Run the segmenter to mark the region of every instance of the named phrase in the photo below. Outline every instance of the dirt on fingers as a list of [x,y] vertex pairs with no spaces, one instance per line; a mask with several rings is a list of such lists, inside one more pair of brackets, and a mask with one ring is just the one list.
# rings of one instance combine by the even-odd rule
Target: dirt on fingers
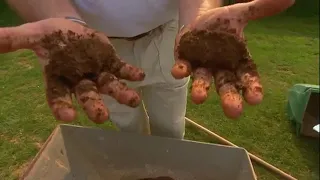
[[103,122],[108,118],[108,110],[104,105],[100,93],[107,94],[116,99],[119,103],[134,107],[138,106],[140,102],[139,96],[134,90],[127,87],[125,83],[119,81],[119,79],[124,79],[132,81],[140,81],[144,79],[145,75],[142,70],[125,63],[117,56],[114,47],[109,43],[101,39],[101,36],[94,33],[86,34],[77,34],[71,31],[66,32],[56,31],[44,37],[41,41],[43,48],[47,50],[49,62],[44,68],[45,72],[47,88],[47,96],[48,102],[57,119],[74,119],[74,116],[71,98],[71,94],[74,93],[79,103],[86,112],[89,118],[98,123]]

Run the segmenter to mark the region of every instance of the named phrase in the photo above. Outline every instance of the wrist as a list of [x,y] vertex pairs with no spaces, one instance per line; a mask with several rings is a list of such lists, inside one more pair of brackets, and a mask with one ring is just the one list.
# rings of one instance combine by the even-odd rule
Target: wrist
[[221,0],[180,0],[179,11],[179,23],[180,27],[183,25],[191,24],[193,21],[199,17],[204,14],[208,11],[212,9],[220,7],[223,5],[223,1]]

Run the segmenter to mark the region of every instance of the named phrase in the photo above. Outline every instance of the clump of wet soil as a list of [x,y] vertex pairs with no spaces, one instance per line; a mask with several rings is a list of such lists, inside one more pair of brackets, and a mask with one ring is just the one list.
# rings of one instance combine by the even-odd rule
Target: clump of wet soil
[[120,59],[116,56],[115,49],[111,45],[101,41],[101,40],[95,33],[80,35],[73,32],[69,31],[65,33],[61,31],[56,31],[51,34],[46,36],[41,40],[43,48],[48,49],[49,63],[45,68],[46,75],[52,77],[58,77],[59,80],[61,80],[71,88],[73,87],[83,79],[89,79],[95,81],[97,80],[99,74],[103,71],[108,70],[109,73],[116,75],[120,72],[120,69],[124,64],[117,59]]
[[227,31],[224,32],[220,30],[218,32],[217,30],[208,28],[207,30],[194,30],[186,33],[181,37],[180,42],[178,47],[178,51],[179,59],[183,59],[189,61],[193,69],[199,67],[203,67],[210,68],[213,72],[217,69],[226,69],[233,70],[237,68],[241,60],[248,59],[250,55],[249,54],[245,40],[242,39],[231,33]]

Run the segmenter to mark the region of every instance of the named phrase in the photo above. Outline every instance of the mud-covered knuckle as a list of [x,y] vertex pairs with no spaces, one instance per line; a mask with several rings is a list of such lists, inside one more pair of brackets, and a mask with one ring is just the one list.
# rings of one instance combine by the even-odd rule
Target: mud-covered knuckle
[[104,72],[100,73],[100,74],[97,81],[98,87],[105,85],[103,84],[108,84],[113,81],[118,79],[115,77],[117,76],[113,76],[115,75],[108,73],[110,72]]
[[78,92],[77,95],[78,100],[79,100],[85,110],[85,107],[89,101],[93,101],[100,100],[102,99],[98,96],[97,97],[97,93],[93,91],[87,91],[83,92]]
[[193,81],[198,81],[201,85],[201,86],[207,90],[208,90],[211,84],[212,80],[212,74],[210,70],[205,68],[199,68],[195,70],[192,77]]
[[48,104],[57,120],[71,121],[75,118],[76,114],[74,110],[72,105],[72,101],[70,89],[57,79],[58,78],[49,74],[48,76],[45,76],[46,94],[46,96]]
[[87,79],[83,79],[85,80],[81,80],[75,87],[75,90],[78,95],[81,95],[85,93],[91,92],[98,93],[98,90],[95,83],[92,81]]
[[255,77],[259,78],[260,77],[257,69],[257,66],[251,58],[249,59],[245,59],[241,61],[237,69],[236,74],[239,79],[244,82],[246,82],[249,77]]
[[144,79],[146,75],[144,71],[140,68],[135,67],[132,65],[125,63],[121,68],[119,72],[119,74],[116,74],[118,78],[134,81],[140,81],[144,80]]
[[105,72],[100,75],[98,79],[99,91],[104,94],[106,94],[112,97],[116,100],[121,104],[125,104],[131,107],[137,107],[141,101],[139,96],[137,92],[132,89],[128,88],[128,86],[123,82],[119,81],[119,79],[115,76],[114,75],[107,72]]
[[221,71],[217,71],[214,75],[214,81],[217,92],[219,93],[221,88],[226,85],[229,85],[236,86],[237,80],[237,79],[234,73],[230,71],[227,71],[223,70]]
[[54,99],[52,99],[48,98],[48,104],[49,106],[53,112],[53,113],[58,114],[60,110],[65,109],[72,109],[73,107],[71,101],[70,96],[66,96],[62,97],[58,97]]
[[119,60],[121,59],[116,55],[112,58],[116,60],[110,61],[112,63],[107,63],[106,67],[105,65],[105,70],[106,70],[111,73],[113,74],[117,77],[125,76],[124,72],[125,73],[127,73],[122,71],[123,67],[127,64],[124,62]]

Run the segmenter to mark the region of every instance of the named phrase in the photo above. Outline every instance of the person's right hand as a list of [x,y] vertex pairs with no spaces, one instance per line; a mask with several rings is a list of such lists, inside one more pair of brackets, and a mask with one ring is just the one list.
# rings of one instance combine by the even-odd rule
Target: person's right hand
[[85,111],[89,118],[96,123],[102,123],[108,120],[108,111],[102,101],[101,94],[106,94],[111,96],[116,99],[119,103],[134,107],[138,106],[140,99],[138,94],[133,89],[129,89],[124,83],[119,81],[119,79],[124,79],[132,81],[142,81],[146,75],[142,70],[125,63],[117,56],[113,47],[106,36],[93,30],[72,21],[60,18],[53,18],[31,23],[25,24],[16,27],[0,28],[0,53],[6,53],[15,51],[21,49],[29,49],[34,51],[37,55],[42,66],[45,82],[47,102],[57,120],[61,120],[67,122],[73,121],[76,116],[76,112],[72,104],[72,94],[74,93],[78,103]]

